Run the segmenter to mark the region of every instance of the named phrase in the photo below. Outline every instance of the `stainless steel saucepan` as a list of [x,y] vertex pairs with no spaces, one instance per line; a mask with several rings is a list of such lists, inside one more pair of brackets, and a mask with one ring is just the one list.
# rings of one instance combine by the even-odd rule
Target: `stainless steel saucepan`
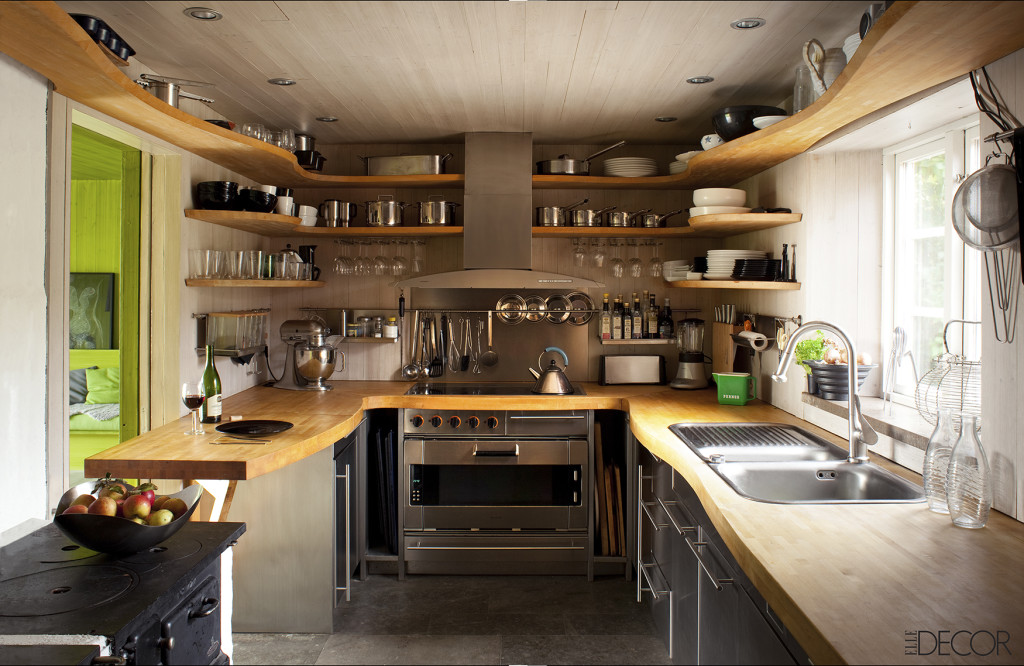
[[665,221],[670,217],[677,215],[683,211],[680,209],[660,215],[652,213],[645,213],[640,216],[637,226],[647,228],[657,228],[666,226]]
[[562,227],[566,226],[566,212],[570,211],[586,203],[590,200],[586,198],[569,206],[549,206],[536,208],[536,226],[553,227]]
[[560,155],[557,159],[537,162],[537,173],[544,175],[589,175],[590,171],[590,160],[609,151],[624,145],[626,141],[622,140],[593,154],[582,160],[577,160],[573,159],[567,154]]
[[609,206],[598,210],[584,209],[571,210],[570,215],[570,220],[571,226],[580,227],[598,227],[602,226],[601,215],[606,212],[614,210],[617,206]]
[[610,212],[606,214],[607,222],[607,226],[612,227],[630,227],[635,226],[635,219],[639,216],[650,212],[652,209],[645,209],[637,212],[619,211]]
[[394,201],[392,195],[380,195],[377,201],[371,201],[365,202],[366,208],[367,222],[368,226],[378,227],[389,226],[401,226],[403,223],[402,214],[406,204],[401,202]]

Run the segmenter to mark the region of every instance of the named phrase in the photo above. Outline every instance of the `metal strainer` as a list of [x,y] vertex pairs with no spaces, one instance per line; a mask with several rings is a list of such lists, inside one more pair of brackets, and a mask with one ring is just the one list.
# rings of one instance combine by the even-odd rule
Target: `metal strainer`
[[955,431],[960,431],[961,414],[972,414],[976,416],[979,431],[981,426],[981,391],[982,369],[980,360],[969,360],[964,356],[950,353],[946,334],[950,325],[956,323],[978,325],[982,323],[960,320],[950,320],[944,327],[943,337],[945,352],[933,358],[931,369],[919,380],[915,393],[915,402],[918,412],[929,424],[936,425],[939,410],[951,410],[953,418]]
[[992,251],[1010,247],[1018,240],[1018,206],[1016,192],[1016,174],[1014,168],[1005,164],[988,165],[970,175],[959,187],[954,197],[952,208],[953,223],[958,234],[966,244],[977,250]]

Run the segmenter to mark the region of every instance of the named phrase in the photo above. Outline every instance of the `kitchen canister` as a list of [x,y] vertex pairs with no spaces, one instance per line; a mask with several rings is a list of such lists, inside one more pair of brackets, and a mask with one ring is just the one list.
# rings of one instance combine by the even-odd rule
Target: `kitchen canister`
[[748,373],[712,373],[717,386],[719,404],[734,405],[744,405],[749,401],[756,398],[756,378]]

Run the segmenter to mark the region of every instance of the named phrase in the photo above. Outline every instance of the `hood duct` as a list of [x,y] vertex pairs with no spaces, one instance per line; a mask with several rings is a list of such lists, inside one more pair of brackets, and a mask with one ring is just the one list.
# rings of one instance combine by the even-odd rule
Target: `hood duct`
[[533,156],[532,133],[467,133],[465,137],[465,170],[463,270],[416,277],[398,282],[399,287],[442,288],[540,289],[579,289],[605,286],[599,282],[568,275],[532,271],[532,234],[533,204],[532,175]]

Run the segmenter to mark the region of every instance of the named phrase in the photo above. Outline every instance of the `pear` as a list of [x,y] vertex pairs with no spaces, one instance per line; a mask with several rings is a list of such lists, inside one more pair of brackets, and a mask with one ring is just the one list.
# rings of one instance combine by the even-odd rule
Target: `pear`
[[92,495],[88,494],[80,494],[76,499],[71,502],[70,506],[74,506],[79,505],[85,506],[86,508],[94,502],[96,498]]
[[98,515],[116,516],[118,507],[117,503],[113,498],[107,497],[98,497],[88,508],[88,513]]
[[68,507],[61,515],[74,514],[84,514],[88,513],[88,506],[81,504],[75,504]]
[[180,498],[170,497],[161,507],[161,509],[171,511],[175,519],[179,518],[187,512],[188,506],[184,500]]
[[169,510],[161,509],[150,514],[148,521],[148,525],[153,526],[161,526],[169,524],[174,520],[174,516]]

